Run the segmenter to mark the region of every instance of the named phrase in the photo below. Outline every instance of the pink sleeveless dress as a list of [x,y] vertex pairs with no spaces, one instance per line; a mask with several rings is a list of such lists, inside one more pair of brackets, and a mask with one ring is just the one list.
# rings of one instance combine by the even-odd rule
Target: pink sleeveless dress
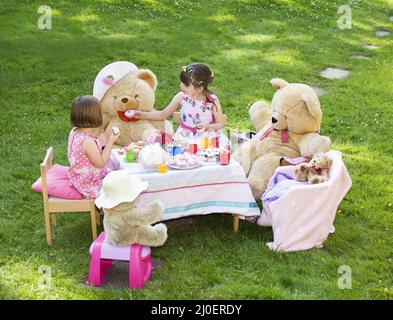
[[85,139],[93,139],[96,143],[99,150],[101,149],[98,141],[95,136],[85,133],[78,132],[74,127],[69,134],[68,143],[68,159],[70,164],[70,168],[68,174],[71,184],[86,198],[91,199],[95,199],[98,197],[102,184],[103,179],[110,171],[110,169],[106,167],[102,168],[98,168],[93,165],[82,147],[82,145]]
[[[186,138],[192,143],[197,143],[201,138],[206,137],[212,138],[213,137],[218,137],[219,141],[220,147],[224,148],[229,145],[229,140],[225,134],[221,130],[217,131],[210,129],[203,132],[199,132],[194,128],[201,124],[210,124],[214,122],[213,112],[214,104],[206,99],[207,100],[195,100],[190,96],[186,94],[183,94],[180,112],[181,122],[176,134],[179,134]],[[213,100],[218,98],[214,95],[210,95]]]

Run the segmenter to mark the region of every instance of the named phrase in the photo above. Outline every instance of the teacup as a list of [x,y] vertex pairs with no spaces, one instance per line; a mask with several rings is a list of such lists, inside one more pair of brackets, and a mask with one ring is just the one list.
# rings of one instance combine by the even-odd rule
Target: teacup
[[219,163],[222,165],[228,165],[230,162],[230,151],[226,149],[225,150],[221,150],[219,154]]
[[173,156],[174,156],[182,152],[182,148],[178,146],[172,146],[170,151],[170,155]]
[[209,146],[209,141],[210,143],[209,139],[210,141],[209,137],[203,137],[201,140],[201,142],[202,148],[207,149]]
[[126,154],[126,158],[127,162],[135,162],[136,158],[136,152],[134,151],[127,151]]
[[189,144],[188,147],[188,152],[191,154],[196,154],[198,150],[198,145],[193,143],[191,144]]

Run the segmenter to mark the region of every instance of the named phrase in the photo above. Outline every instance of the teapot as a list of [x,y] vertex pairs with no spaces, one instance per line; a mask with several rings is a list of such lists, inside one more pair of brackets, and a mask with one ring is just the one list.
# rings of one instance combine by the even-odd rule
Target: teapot
[[148,170],[156,169],[157,165],[160,164],[165,163],[165,154],[166,156],[164,149],[161,148],[159,143],[155,143],[155,144],[145,146],[144,148],[139,151],[138,156],[138,160],[142,165],[145,169],[150,169]]

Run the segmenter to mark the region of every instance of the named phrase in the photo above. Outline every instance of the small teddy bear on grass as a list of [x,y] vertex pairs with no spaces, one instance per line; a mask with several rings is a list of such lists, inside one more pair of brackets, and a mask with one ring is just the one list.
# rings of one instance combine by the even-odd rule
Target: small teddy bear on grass
[[328,180],[328,171],[332,164],[332,160],[329,159],[326,153],[318,153],[313,157],[309,163],[302,163],[297,166],[295,170],[295,179],[299,181],[306,181],[310,184],[316,184],[324,182]]
[[158,200],[150,203],[142,207],[136,207],[141,192],[145,191],[148,187],[148,182],[143,181],[137,176],[130,175],[124,170],[111,171],[104,179],[99,197],[95,201],[96,207],[103,208],[104,214],[104,229],[106,233],[106,238],[112,245],[119,246],[125,246],[137,243],[141,245],[155,247],[163,245],[167,239],[167,226],[162,223],[154,224],[160,221],[164,210],[163,205]]

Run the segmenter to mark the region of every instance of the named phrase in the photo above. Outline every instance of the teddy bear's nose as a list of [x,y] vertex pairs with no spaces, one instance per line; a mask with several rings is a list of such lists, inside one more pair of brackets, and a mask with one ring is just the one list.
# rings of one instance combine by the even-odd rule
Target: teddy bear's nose
[[272,123],[274,124],[278,122],[278,120],[276,118],[272,117]]
[[124,98],[120,100],[124,103],[127,103],[128,102],[128,98]]

